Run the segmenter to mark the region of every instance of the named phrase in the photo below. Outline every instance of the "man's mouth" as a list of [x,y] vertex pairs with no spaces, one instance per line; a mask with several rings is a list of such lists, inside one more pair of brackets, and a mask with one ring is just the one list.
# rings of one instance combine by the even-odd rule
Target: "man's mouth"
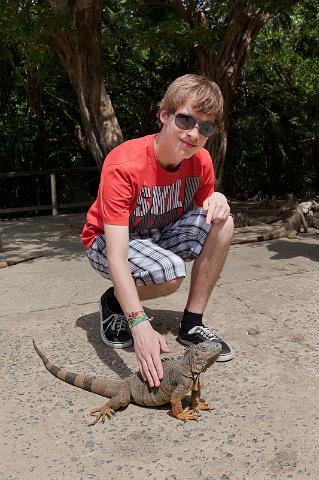
[[184,146],[186,146],[188,148],[193,148],[198,146],[197,142],[196,144],[193,144],[183,139],[180,139]]

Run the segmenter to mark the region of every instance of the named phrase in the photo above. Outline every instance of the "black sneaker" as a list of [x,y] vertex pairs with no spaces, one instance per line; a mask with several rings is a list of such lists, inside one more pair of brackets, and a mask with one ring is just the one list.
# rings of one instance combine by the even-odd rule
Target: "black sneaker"
[[232,359],[234,355],[230,347],[223,341],[217,336],[215,332],[204,326],[195,326],[187,333],[182,330],[180,326],[179,331],[179,338],[182,343],[188,345],[197,344],[207,340],[218,342],[221,344],[222,348],[221,352],[219,356],[216,361],[222,362],[227,361]]
[[112,348],[126,348],[131,346],[133,342],[125,315],[122,313],[118,313],[112,312],[108,307],[107,302],[107,298],[108,290],[102,296],[100,300],[100,325],[101,337],[104,343],[108,346]]

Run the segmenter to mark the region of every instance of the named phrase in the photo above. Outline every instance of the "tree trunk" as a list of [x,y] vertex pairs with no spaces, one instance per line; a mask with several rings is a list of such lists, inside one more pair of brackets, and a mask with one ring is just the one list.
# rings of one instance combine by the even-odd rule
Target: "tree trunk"
[[314,143],[313,155],[314,161],[315,174],[314,183],[315,191],[318,196],[319,192],[319,141],[317,138]]
[[35,116],[37,127],[37,134],[35,142],[36,147],[36,151],[38,152],[41,159],[42,168],[48,168],[48,151],[47,138],[45,128],[44,114],[43,110],[42,99],[42,92],[41,87],[38,80],[37,72],[30,68],[26,70],[25,81],[25,87],[27,95],[28,103],[28,110],[34,114]]
[[[206,46],[199,42],[194,49],[197,56],[200,72],[216,82],[221,89],[224,99],[224,114],[217,135],[208,141],[207,147],[213,157],[216,177],[216,190],[222,189],[222,180],[227,144],[227,138],[229,127],[229,116],[232,106],[235,90],[239,82],[241,74],[244,70],[254,41],[258,33],[275,12],[264,11],[260,8],[253,9],[250,0],[232,1],[233,8],[217,53],[213,55],[213,50],[210,45]],[[197,28],[209,29],[209,23],[204,12],[196,9],[196,2],[189,0],[186,8],[183,0],[171,0],[167,2],[176,10],[180,17],[192,27]],[[291,4],[296,3],[296,0],[291,0]]]
[[[234,7],[232,12],[216,56],[213,56],[209,47],[198,46],[195,50],[197,55],[200,71],[218,84],[221,89],[224,100],[224,111],[223,118],[218,133],[209,140],[207,147],[211,154],[214,161],[215,174],[216,178],[216,190],[222,190],[222,181],[227,145],[227,141],[229,126],[229,117],[233,103],[234,93],[239,83],[240,77],[246,66],[253,42],[261,29],[265,24],[273,15],[271,12],[264,12],[259,9],[252,13],[249,13],[250,6],[250,0],[242,2],[237,2]],[[199,16],[198,13],[192,17],[200,20],[201,24],[207,28],[207,22],[204,18],[203,13]]]
[[111,100],[106,90],[102,73],[101,44],[101,19],[104,0],[48,0],[51,6],[57,8],[65,16],[75,18],[75,37],[73,42],[69,33],[63,28],[56,32],[52,38],[55,49],[76,91],[78,99],[85,140],[80,141],[82,147],[86,144],[98,167],[101,168],[106,154],[117,145],[123,141],[123,136],[114,111]]

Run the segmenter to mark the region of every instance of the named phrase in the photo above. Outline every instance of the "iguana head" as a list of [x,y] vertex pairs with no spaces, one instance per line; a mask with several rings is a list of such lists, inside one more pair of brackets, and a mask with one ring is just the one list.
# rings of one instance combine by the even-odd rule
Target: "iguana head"
[[221,344],[216,341],[204,341],[204,342],[191,346],[188,353],[190,357],[190,364],[192,373],[200,373],[204,371],[212,365],[215,361],[219,355],[222,349]]

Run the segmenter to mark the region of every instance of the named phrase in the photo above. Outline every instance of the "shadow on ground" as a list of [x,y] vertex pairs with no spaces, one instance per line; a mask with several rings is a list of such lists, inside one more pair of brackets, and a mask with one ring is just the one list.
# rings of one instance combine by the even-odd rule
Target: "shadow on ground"
[[[272,260],[291,259],[297,257],[304,257],[310,259],[308,260],[319,262],[319,251],[318,244],[301,242],[297,240],[290,241],[286,240],[282,240],[271,243],[267,247],[269,251],[274,252],[274,254],[271,258]],[[318,236],[312,236],[312,238],[319,239]]]
[[1,260],[5,261],[9,260],[18,261],[32,256],[55,257],[67,261],[76,258],[83,258],[85,255],[85,250],[81,240],[81,233],[85,220],[85,214],[74,214],[70,215],[62,215],[55,217],[37,217],[24,219],[13,221],[1,221],[1,227],[3,230],[3,248],[1,252]]

